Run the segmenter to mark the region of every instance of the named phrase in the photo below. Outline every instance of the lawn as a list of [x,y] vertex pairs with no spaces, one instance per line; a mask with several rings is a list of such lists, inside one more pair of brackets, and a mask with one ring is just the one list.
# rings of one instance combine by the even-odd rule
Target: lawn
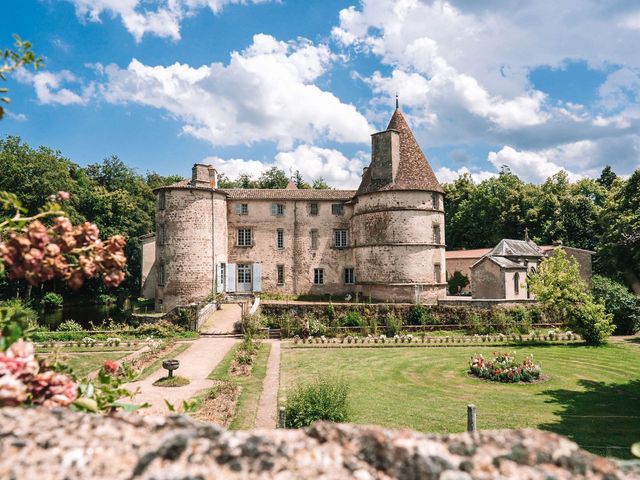
[[74,374],[81,378],[94,371],[98,370],[103,363],[107,359],[116,361],[133,352],[133,350],[128,351],[124,350],[119,350],[117,351],[78,352],[62,352],[62,359],[64,363],[72,368]]
[[266,372],[266,368],[271,346],[271,345],[265,342],[260,345],[250,376],[235,376],[229,374],[229,370],[233,356],[240,344],[234,346],[211,374],[209,379],[229,381],[241,387],[235,413],[232,421],[229,427],[231,430],[250,429],[254,427],[258,406],[258,404]]
[[[598,454],[629,457],[628,445],[640,439],[640,349],[635,346],[615,344],[604,347],[564,346],[406,348],[282,348],[280,400],[286,399],[286,390],[295,384],[307,382],[319,375],[331,377],[338,376],[351,384],[352,422],[392,427],[407,427],[421,431],[439,433],[464,431],[466,427],[466,404],[476,404],[478,429],[534,427],[553,431],[568,436],[588,450]],[[531,353],[549,379],[539,384],[498,384],[469,377],[466,372],[471,354],[481,353],[489,358],[496,349],[517,352],[518,360]]]

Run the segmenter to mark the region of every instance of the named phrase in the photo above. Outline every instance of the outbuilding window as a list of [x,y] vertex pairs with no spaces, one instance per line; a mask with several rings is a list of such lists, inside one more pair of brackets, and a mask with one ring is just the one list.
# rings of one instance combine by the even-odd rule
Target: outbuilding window
[[344,214],[344,205],[342,204],[332,204],[332,214],[340,216]]
[[277,229],[276,234],[276,247],[279,249],[284,249],[284,230],[282,229]]
[[514,293],[516,296],[519,295],[520,287],[520,276],[518,272],[517,271],[514,275],[514,280],[513,278],[514,284]]
[[319,237],[317,229],[313,229],[310,231],[311,239],[311,249],[313,250],[317,250],[318,248],[318,241]]
[[439,210],[440,208],[440,199],[439,194],[435,193],[432,193],[432,205],[433,209]]
[[277,265],[277,284],[280,285],[284,285],[285,280],[284,269],[284,265]]
[[165,265],[161,263],[158,267],[158,271],[157,282],[158,286],[164,286],[165,282]]
[[433,243],[438,245],[441,244],[441,232],[440,225],[438,224],[434,224],[433,227]]
[[434,264],[434,277],[435,283],[442,283],[441,280],[441,266],[439,263],[435,263],[437,264]]
[[166,195],[165,191],[160,191],[158,195],[158,209],[160,210],[164,210],[166,207]]
[[344,270],[344,283],[347,284],[354,284],[355,282],[354,268],[352,267],[346,267]]
[[244,203],[237,203],[236,206],[236,214],[241,215],[248,215],[248,204]]
[[319,213],[319,207],[318,203],[310,203],[309,205],[310,211],[309,209],[311,217],[312,216],[317,216]]

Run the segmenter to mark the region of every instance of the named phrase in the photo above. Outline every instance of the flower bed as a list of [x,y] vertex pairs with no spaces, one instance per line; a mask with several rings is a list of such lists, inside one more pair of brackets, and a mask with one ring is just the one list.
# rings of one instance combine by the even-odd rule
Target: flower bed
[[494,357],[493,360],[487,360],[480,354],[474,355],[471,360],[469,369],[469,373],[480,378],[505,383],[530,383],[541,379],[541,370],[540,365],[533,362],[532,356],[527,357],[519,364],[515,361],[515,357],[505,352],[493,352]]
[[499,334],[495,335],[449,336],[429,336],[425,334],[415,335],[410,334],[390,336],[380,335],[369,335],[365,336],[349,335],[342,337],[311,336],[307,337],[293,336],[294,345],[354,346],[363,344],[383,346],[415,344],[440,345],[497,343],[504,344],[525,343],[570,342],[582,341],[580,336],[571,332],[561,333],[551,331],[546,334],[533,333],[528,335],[509,335]]

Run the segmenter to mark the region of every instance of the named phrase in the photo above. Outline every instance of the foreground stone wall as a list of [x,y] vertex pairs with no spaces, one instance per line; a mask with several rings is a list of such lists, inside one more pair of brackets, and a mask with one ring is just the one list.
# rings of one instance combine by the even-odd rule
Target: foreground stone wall
[[140,417],[135,415],[107,417],[74,413],[67,410],[0,409],[0,479],[204,479],[304,479],[308,478],[341,479],[436,479],[461,480],[507,478],[530,479],[638,479],[638,472],[624,471],[616,463],[581,450],[575,443],[555,434],[533,430],[511,431],[488,431],[475,434],[427,435],[407,430],[389,430],[381,428],[321,423],[304,430],[290,430],[230,432],[211,424],[197,424],[184,417]]

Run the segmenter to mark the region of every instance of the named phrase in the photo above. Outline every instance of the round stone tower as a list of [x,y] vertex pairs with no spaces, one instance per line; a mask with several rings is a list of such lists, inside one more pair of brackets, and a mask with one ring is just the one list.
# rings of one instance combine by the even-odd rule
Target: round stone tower
[[156,311],[171,311],[174,307],[198,301],[219,290],[221,280],[220,264],[227,262],[227,218],[226,195],[217,189],[217,173],[211,166],[196,164],[193,168],[192,180],[154,190],[158,198],[156,213]]
[[354,242],[357,284],[362,294],[379,300],[430,303],[445,295],[446,282],[445,275],[444,193],[400,110],[397,106],[386,130],[372,135],[372,158],[370,166],[364,170],[362,181],[354,199],[355,204],[351,230]]

